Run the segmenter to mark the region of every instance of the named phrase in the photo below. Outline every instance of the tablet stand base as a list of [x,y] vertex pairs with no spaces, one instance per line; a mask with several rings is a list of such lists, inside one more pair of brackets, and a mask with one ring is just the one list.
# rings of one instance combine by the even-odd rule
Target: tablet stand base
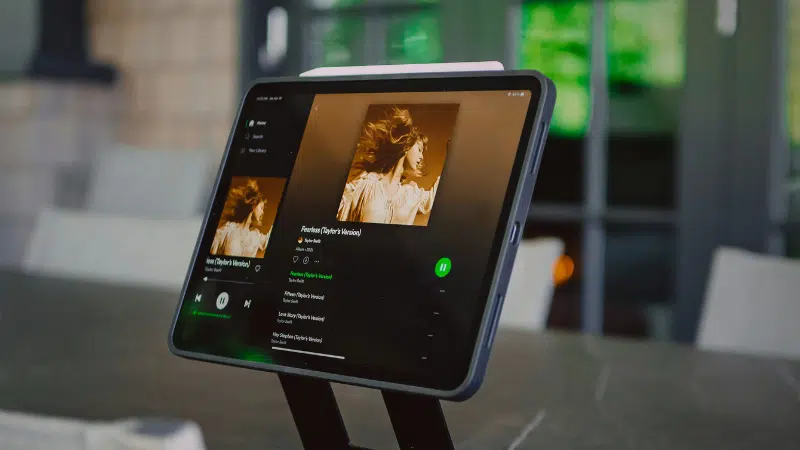
[[[279,378],[305,450],[371,450],[351,445],[330,382],[317,379],[281,374]],[[439,400],[434,398],[386,391],[381,392],[399,445],[402,450],[453,450],[454,448]]]

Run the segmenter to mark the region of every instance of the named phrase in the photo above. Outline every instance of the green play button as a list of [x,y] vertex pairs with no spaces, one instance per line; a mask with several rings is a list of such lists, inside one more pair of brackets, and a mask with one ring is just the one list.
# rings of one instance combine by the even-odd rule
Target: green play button
[[445,277],[450,272],[452,265],[450,258],[443,257],[438,260],[435,267],[435,274],[439,277]]

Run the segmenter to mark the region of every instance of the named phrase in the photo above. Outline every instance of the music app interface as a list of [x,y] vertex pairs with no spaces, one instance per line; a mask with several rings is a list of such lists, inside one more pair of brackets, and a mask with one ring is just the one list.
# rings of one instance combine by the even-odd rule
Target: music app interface
[[246,102],[235,131],[175,329],[174,344],[178,349],[238,359],[410,384],[455,387],[471,354],[476,324],[486,300],[480,294],[493,241],[531,98],[529,91],[444,92],[251,95]]

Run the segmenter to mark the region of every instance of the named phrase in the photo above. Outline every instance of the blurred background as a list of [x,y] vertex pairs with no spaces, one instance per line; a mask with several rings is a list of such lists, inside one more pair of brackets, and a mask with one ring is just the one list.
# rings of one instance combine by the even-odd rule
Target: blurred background
[[[184,269],[242,91],[257,77],[294,75],[317,66],[501,60],[507,68],[537,69],[556,80],[558,103],[524,237],[553,236],[565,244],[554,271],[555,290],[547,318],[548,328],[661,340],[694,342],[715,248],[726,245],[777,256],[800,258],[800,49],[791,45],[800,39],[800,0],[313,0],[0,0],[0,262],[5,270],[72,271],[89,277],[108,265],[116,251],[129,251],[121,260],[158,259],[145,251],[166,248]],[[125,283],[179,284],[184,274],[141,276],[121,266],[113,276]],[[132,244],[128,236],[147,234],[150,245]],[[91,228],[105,220],[114,225],[99,230]]]

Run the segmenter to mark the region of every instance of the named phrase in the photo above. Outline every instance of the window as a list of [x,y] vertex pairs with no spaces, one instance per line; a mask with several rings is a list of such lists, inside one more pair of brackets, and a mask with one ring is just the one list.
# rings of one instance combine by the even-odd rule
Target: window
[[789,232],[787,240],[787,250],[786,255],[791,258],[800,259],[800,229],[795,229],[794,232]]
[[685,73],[685,46],[684,25],[686,14],[686,0],[611,0],[608,4],[608,66],[612,92],[626,84],[636,84],[642,86],[679,87],[683,82]]
[[789,65],[788,84],[787,88],[788,94],[787,109],[788,129],[795,163],[793,168],[795,172],[800,172],[800,139],[800,45],[796,44],[800,41],[800,0],[790,0],[789,4],[788,37],[789,48],[788,67]]
[[789,49],[788,62],[786,115],[787,113],[787,127],[791,154],[790,159],[790,173],[787,185],[787,190],[789,205],[789,227],[787,227],[787,255],[796,258],[800,258],[800,205],[800,43],[800,0],[790,0],[789,5],[788,24],[788,31],[787,36]]
[[388,24],[386,44],[386,63],[393,64],[404,64],[437,63],[443,61],[443,55],[440,34],[440,25],[437,11],[421,11],[404,16],[396,16],[391,18]]
[[673,208],[675,204],[675,165],[677,150],[677,133],[680,111],[681,89],[685,75],[685,36],[686,0],[613,0],[607,3],[609,118],[609,147],[607,203],[611,206],[658,208]]
[[789,205],[789,221],[800,224],[800,176],[798,179],[792,180],[787,184],[787,189]]
[[668,311],[674,301],[674,283],[676,256],[676,235],[671,228],[648,227],[627,225],[610,225],[607,230],[605,287],[606,317],[613,319],[622,317],[626,319],[605,324],[607,332],[622,335],[639,335],[643,333],[663,339],[668,339],[669,335],[661,321],[651,320],[655,311]]
[[558,97],[534,195],[534,205],[573,204],[582,204],[584,187],[584,136],[588,129],[590,117],[590,51],[591,19],[592,3],[585,0],[554,0],[523,3],[518,9],[519,31],[515,59],[518,68],[540,70],[556,82]]
[[567,136],[582,136],[588,128],[590,113],[590,56],[589,45],[591,33],[591,3],[586,0],[525,3],[520,7],[521,27],[518,61],[519,68],[534,68],[548,75],[555,82],[558,92],[558,100],[551,127],[552,133]]
[[314,0],[309,2],[307,33],[306,45],[309,56],[306,67],[382,64],[434,63],[443,61],[443,47],[441,41],[439,12],[435,1],[428,0],[406,1],[372,0]]
[[685,67],[685,42],[686,0],[610,0],[606,6],[609,119],[607,162],[608,171],[606,198],[609,212],[625,211],[621,219],[606,225],[604,298],[605,302],[606,331],[613,334],[638,335],[643,332],[658,339],[670,339],[670,313],[674,300],[676,234],[674,228],[677,174],[678,132]]
[[313,21],[310,26],[310,56],[311,60],[310,67],[329,66],[342,66],[363,64],[364,58],[364,47],[365,25],[364,19],[359,17],[323,17]]
[[584,187],[584,142],[582,138],[569,138],[561,137],[551,132],[550,137],[548,137],[537,177],[533,198],[534,206],[540,205],[549,206],[561,204],[569,204],[574,205],[582,203]]

